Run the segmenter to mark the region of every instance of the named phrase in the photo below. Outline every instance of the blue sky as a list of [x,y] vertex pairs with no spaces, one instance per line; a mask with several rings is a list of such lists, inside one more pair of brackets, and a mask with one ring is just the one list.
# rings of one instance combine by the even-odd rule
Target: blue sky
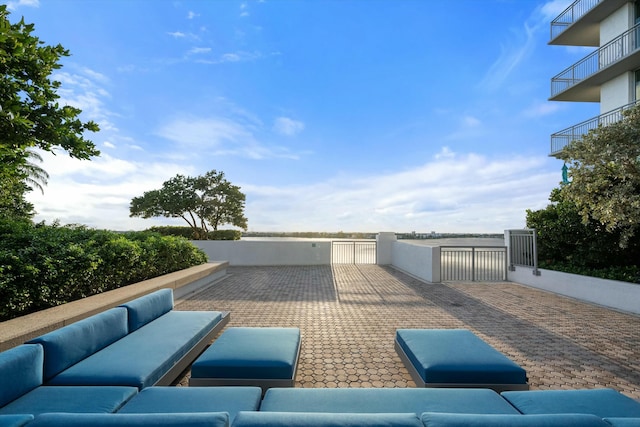
[[526,209],[541,209],[561,179],[561,161],[548,157],[550,134],[597,115],[598,104],[548,102],[551,77],[588,54],[583,48],[548,46],[550,21],[569,5],[571,0],[248,0],[244,1],[94,0],[25,0],[9,2],[12,22],[22,17],[35,24],[37,35],[48,44],[61,44],[73,54],[53,76],[62,83],[61,101],[83,109],[83,118],[98,121],[102,131],[89,135],[103,154],[90,162],[70,159],[64,152],[44,156],[42,167],[52,175],[43,195],[33,191],[29,197],[38,212],[36,219],[118,230],[142,229],[159,224],[182,224],[181,220],[128,218],[130,199],[160,186],[176,174],[199,175],[215,168],[245,192],[249,231],[381,231],[496,232],[524,226]]

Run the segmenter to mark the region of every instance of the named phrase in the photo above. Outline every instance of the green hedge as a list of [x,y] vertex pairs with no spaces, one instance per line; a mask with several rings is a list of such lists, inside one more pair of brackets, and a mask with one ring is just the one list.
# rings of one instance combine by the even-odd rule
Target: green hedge
[[67,226],[36,224],[26,221],[0,220],[0,299],[3,303],[0,307],[0,321],[6,320],[158,276],[207,262],[207,255],[183,238],[150,232],[140,232],[118,233],[79,226]]
[[201,238],[191,227],[183,226],[157,226],[149,229],[148,231],[155,232],[167,236],[180,236],[192,240],[241,240],[242,232],[238,230],[223,230],[211,231],[207,233],[206,238]]

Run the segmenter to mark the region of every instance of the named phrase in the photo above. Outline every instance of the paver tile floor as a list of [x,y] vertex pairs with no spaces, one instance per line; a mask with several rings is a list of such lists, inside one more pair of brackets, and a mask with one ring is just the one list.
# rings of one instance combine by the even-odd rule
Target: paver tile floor
[[[389,267],[370,265],[335,265],[331,266],[275,267],[230,267],[227,276],[201,292],[177,303],[176,309],[231,311],[230,326],[299,327],[302,335],[302,346],[295,387],[416,387],[394,349],[395,330],[399,328],[466,328],[472,331],[527,370],[531,389],[568,389],[610,387],[640,400],[640,316],[624,313],[512,283],[457,283],[435,284],[420,281]],[[187,385],[189,375],[187,371],[178,385]]]

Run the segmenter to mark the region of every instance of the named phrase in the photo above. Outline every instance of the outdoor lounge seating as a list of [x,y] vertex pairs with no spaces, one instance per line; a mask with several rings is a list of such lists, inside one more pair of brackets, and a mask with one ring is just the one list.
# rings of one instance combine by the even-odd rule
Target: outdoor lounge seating
[[529,389],[525,370],[471,332],[465,329],[398,329],[396,332],[395,349],[418,387],[471,387],[490,388],[499,392],[505,390],[525,390]]
[[46,385],[120,385],[133,386],[141,389],[154,385],[168,385],[187,367],[229,320],[228,313],[213,311],[173,311],[173,292],[169,289],[163,289],[69,325],[29,341],[29,343],[42,345],[44,349],[44,377]]
[[301,344],[299,328],[257,328],[235,327],[226,330],[216,340],[192,365],[189,386],[225,385],[236,385],[258,386],[262,387],[263,391],[271,387],[293,387],[296,373]]

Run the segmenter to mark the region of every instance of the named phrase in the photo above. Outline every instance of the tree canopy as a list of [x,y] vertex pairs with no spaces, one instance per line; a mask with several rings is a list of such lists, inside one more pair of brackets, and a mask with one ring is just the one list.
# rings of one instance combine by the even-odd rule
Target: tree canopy
[[130,205],[130,216],[146,218],[159,217],[171,217],[184,219],[193,230],[196,238],[206,237],[210,228],[215,231],[224,224],[229,224],[243,229],[247,229],[247,220],[244,215],[245,195],[240,191],[240,187],[233,185],[224,178],[224,173],[213,170],[202,176],[193,177],[178,175],[163,183],[162,188],[145,192],[142,196],[133,198]]
[[[79,117],[81,110],[71,106],[59,104],[57,91],[61,84],[51,78],[52,71],[62,67],[59,60],[70,53],[60,45],[50,47],[33,35],[34,25],[25,23],[23,19],[16,23],[10,23],[7,5],[0,5],[0,188],[0,209],[2,213],[11,216],[17,212],[29,211],[29,204],[24,202],[24,194],[46,175],[40,174],[35,181],[29,181],[37,170],[30,169],[29,159],[35,149],[54,151],[59,148],[67,151],[72,158],[87,159],[100,154],[95,145],[84,137],[84,131],[99,131],[98,125],[92,121],[83,122]],[[11,212],[11,206],[16,206],[19,211]],[[27,184],[20,184],[27,179]]]
[[616,123],[599,127],[591,131],[580,140],[576,140],[567,145],[558,156],[569,165],[570,183],[563,186],[561,190],[563,198],[575,204],[584,224],[594,220],[603,225],[608,232],[620,233],[619,246],[626,247],[633,236],[637,233],[640,226],[640,106],[624,111],[622,120]]

